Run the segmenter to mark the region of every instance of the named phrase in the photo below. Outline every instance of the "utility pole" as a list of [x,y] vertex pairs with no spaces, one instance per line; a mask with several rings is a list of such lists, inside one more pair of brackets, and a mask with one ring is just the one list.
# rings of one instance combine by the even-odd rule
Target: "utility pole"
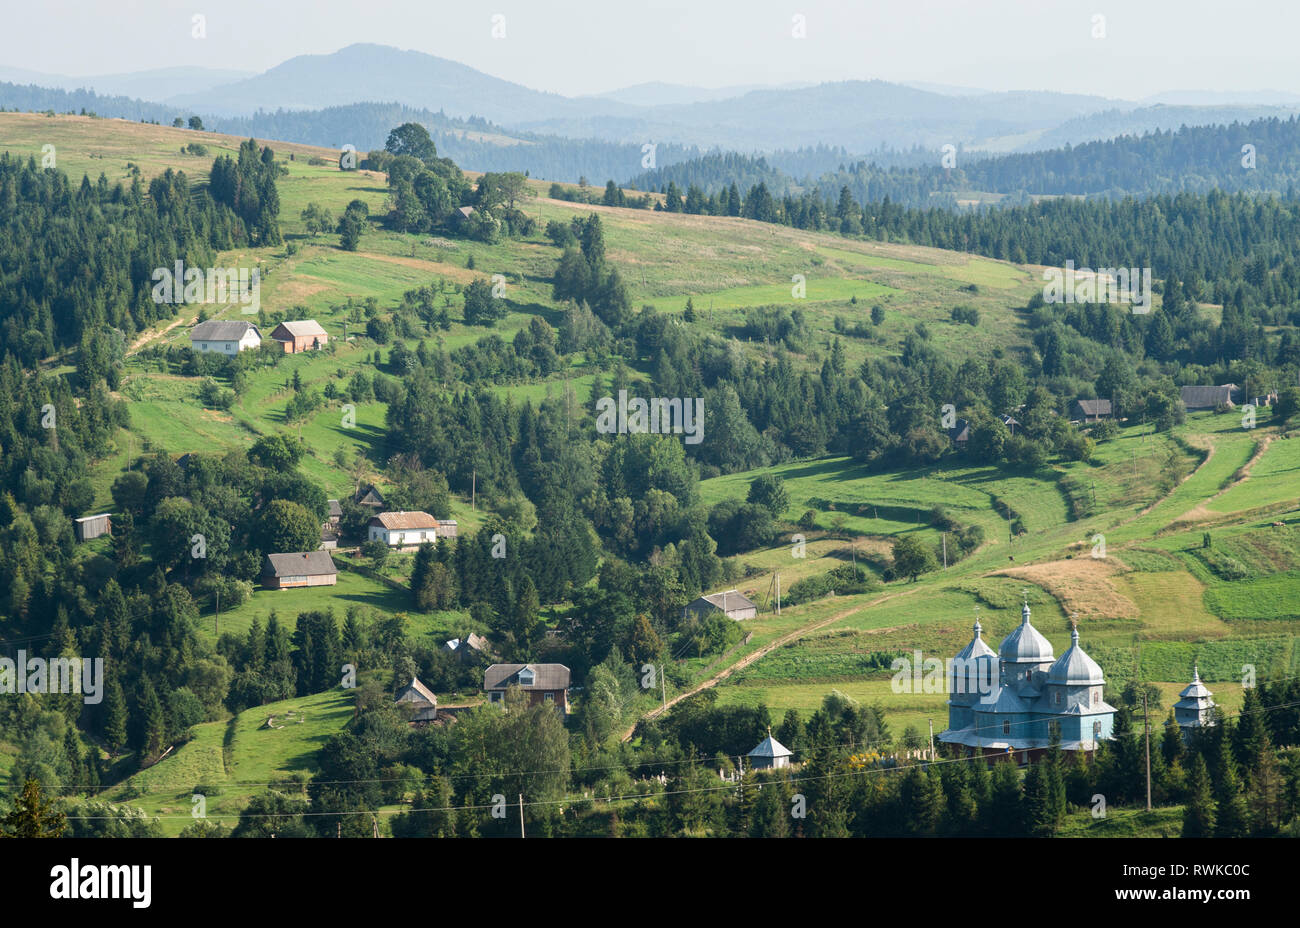
[[215,591],[215,603],[214,626],[214,632],[219,639],[219,589]]
[[948,565],[946,553],[946,540],[947,532],[942,533],[943,549],[943,566],[946,571]]
[[476,468],[472,472],[472,510],[476,512]]
[[776,598],[776,607],[777,615],[781,616],[781,598],[780,593],[779,570],[775,574]]
[[1148,704],[1147,693],[1144,682],[1143,689],[1144,727],[1145,737],[1146,781],[1147,794],[1146,799],[1146,807],[1148,812],[1152,811],[1151,798],[1151,778],[1150,755],[1150,732],[1148,716]]
[[929,759],[934,762],[935,759],[934,739],[933,726],[933,719],[928,719],[929,727]]
[[666,691],[665,668],[661,663],[660,667],[661,695],[663,710],[666,714]]
[[525,832],[523,806],[523,797],[521,792],[519,796],[520,831],[520,837],[522,838],[526,837]]

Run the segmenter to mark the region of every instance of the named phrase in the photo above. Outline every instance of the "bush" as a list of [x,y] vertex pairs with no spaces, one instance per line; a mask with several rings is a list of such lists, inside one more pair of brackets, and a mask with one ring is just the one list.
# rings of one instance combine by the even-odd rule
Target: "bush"
[[784,605],[797,605],[819,599],[832,594],[839,595],[849,595],[866,592],[875,589],[879,586],[864,567],[847,564],[834,568],[826,573],[801,580],[792,585],[782,598]]

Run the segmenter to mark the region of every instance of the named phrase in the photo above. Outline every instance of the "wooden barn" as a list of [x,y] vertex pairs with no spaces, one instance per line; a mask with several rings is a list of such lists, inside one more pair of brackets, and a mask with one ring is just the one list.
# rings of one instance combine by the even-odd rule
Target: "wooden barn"
[[684,619],[687,612],[695,612],[702,615],[715,611],[720,611],[733,620],[751,619],[757,617],[757,606],[747,597],[735,589],[699,597],[684,608],[683,613]]
[[1196,410],[1213,409],[1221,406],[1231,408],[1240,400],[1241,389],[1235,383],[1215,386],[1188,385],[1180,388],[1180,398],[1188,411]]
[[1109,418],[1113,415],[1113,405],[1110,399],[1077,399],[1070,405],[1070,419],[1085,422],[1095,422]]
[[357,505],[379,510],[386,508],[386,502],[381,492],[373,484],[369,484],[359,490],[354,497],[354,501]]
[[305,351],[322,349],[328,342],[329,334],[314,320],[284,321],[271,332],[270,337],[281,345],[285,353],[299,353]]
[[78,541],[82,542],[105,535],[111,535],[111,520],[109,512],[80,518],[74,520],[75,532]]
[[403,687],[397,693],[394,701],[395,705],[410,705],[412,712],[410,720],[417,723],[434,721],[437,717],[437,696],[425,686],[417,677],[413,677],[410,683]]
[[305,587],[335,585],[337,581],[337,568],[328,552],[323,550],[307,552],[279,553],[266,555],[263,567],[263,584],[265,588],[275,590]]

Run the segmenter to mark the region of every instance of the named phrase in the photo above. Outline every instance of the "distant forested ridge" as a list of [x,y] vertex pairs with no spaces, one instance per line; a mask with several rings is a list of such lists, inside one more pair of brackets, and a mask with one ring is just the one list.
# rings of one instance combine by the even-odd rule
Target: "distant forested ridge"
[[[879,158],[841,157],[836,166],[827,168],[825,155],[799,159],[786,152],[761,158],[733,153],[706,155],[632,177],[631,183],[641,189],[663,191],[670,182],[684,189],[694,184],[707,194],[737,182],[743,190],[761,181],[775,194],[797,187],[812,189],[824,199],[837,197],[844,187],[859,204],[885,202],[911,207],[957,208],[960,196],[980,192],[1005,195],[1004,205],[1020,205],[1037,196],[1117,197],[1212,191],[1287,194],[1300,182],[1300,116],[1226,125],[1190,127],[1020,154],[995,155],[961,151],[952,152],[954,167],[943,167],[941,153],[916,150],[887,164]],[[799,173],[804,166],[821,167],[820,171]]]

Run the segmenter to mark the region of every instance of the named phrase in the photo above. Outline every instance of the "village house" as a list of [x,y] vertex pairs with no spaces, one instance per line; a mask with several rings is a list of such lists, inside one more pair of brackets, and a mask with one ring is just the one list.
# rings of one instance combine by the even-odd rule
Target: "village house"
[[683,619],[689,611],[702,615],[721,610],[728,618],[735,620],[751,619],[757,616],[757,606],[743,594],[739,593],[735,588],[730,590],[701,596],[686,606],[683,611]]
[[414,723],[421,723],[435,721],[437,717],[437,696],[425,686],[418,678],[413,676],[411,682],[398,691],[394,701],[394,706],[410,705],[412,712],[410,721]]
[[264,561],[262,579],[265,589],[276,590],[304,587],[335,585],[337,581],[337,568],[327,551],[318,551],[267,554]]
[[111,520],[109,512],[80,518],[74,520],[76,540],[82,542],[106,535],[111,535]]
[[339,500],[330,498],[327,502],[328,506],[328,524],[336,528],[341,520],[342,512]]
[[368,541],[381,541],[391,547],[398,548],[417,547],[426,541],[436,543],[438,535],[438,521],[428,513],[417,511],[382,512],[369,521]]
[[567,715],[569,710],[568,691],[570,680],[570,670],[566,665],[552,663],[534,664],[507,663],[490,665],[485,671],[484,690],[493,704],[503,703],[507,688],[517,685],[529,695],[529,706],[552,703],[561,715]]
[[456,538],[458,535],[458,524],[456,520],[446,520],[438,519],[436,529],[438,537],[443,538]]
[[201,353],[216,353],[228,355],[234,355],[244,350],[258,348],[261,343],[261,335],[256,325],[246,321],[209,320],[193,327],[190,332],[192,350]]
[[1185,409],[1189,411],[1210,409],[1214,409],[1221,406],[1232,408],[1238,400],[1241,392],[1239,387],[1233,383],[1217,386],[1184,386],[1180,388],[1180,396]]
[[1070,405],[1070,419],[1085,422],[1096,422],[1113,417],[1113,405],[1111,399],[1076,399]]
[[964,450],[970,438],[971,433],[969,420],[962,418],[958,418],[955,423],[954,426],[946,430],[949,438],[953,445],[959,450]]
[[329,336],[323,328],[314,320],[283,321],[270,333],[270,338],[280,343],[285,353],[299,353],[304,351],[321,349],[327,344]]

